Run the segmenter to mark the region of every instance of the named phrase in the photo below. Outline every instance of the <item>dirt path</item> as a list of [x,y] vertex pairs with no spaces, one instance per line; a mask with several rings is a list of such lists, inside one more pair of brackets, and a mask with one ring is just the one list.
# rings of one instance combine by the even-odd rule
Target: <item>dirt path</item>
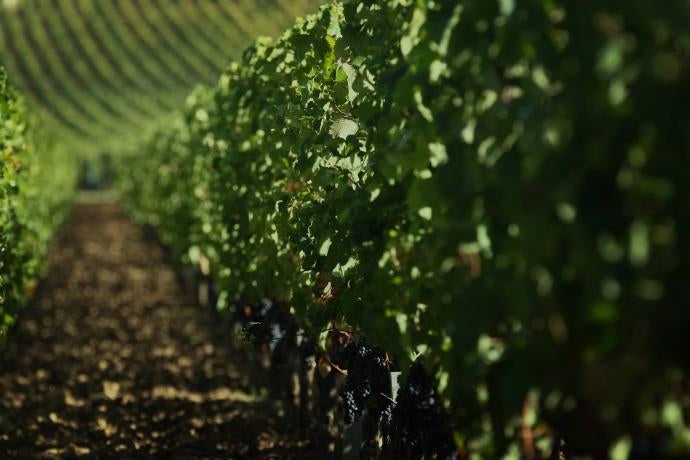
[[78,204],[57,240],[50,257],[50,271],[32,307],[25,312],[11,344],[0,357],[0,458],[172,458],[307,458],[283,430],[274,404],[252,395],[240,353],[230,353],[213,340],[201,311],[187,303],[172,268],[165,263],[161,248],[143,239],[141,229],[127,219],[118,205],[112,203]]

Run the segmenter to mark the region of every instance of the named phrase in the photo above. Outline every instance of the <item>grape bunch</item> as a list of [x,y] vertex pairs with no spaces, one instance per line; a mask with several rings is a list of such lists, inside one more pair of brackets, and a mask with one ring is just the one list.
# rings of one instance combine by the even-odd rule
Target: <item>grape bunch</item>
[[385,424],[390,424],[392,420],[393,406],[392,402],[391,404],[386,405],[381,412],[381,421]]
[[346,424],[352,424],[361,412],[359,408],[355,399],[354,392],[350,390],[345,391],[341,390],[340,395],[343,400],[344,414],[344,420]]
[[411,367],[406,385],[400,391],[398,395],[387,434],[389,444],[396,453],[402,455],[401,459],[435,458],[449,460],[459,459],[452,435],[452,431],[449,418],[440,401],[432,379],[426,372],[421,363],[417,362]]
[[340,390],[339,394],[343,401],[344,409],[344,420],[347,425],[360,417],[366,408],[369,416],[377,421],[382,419],[389,420],[392,409],[392,403],[390,399],[390,374],[392,363],[385,353],[378,349],[369,345],[366,341],[362,340],[356,343],[351,343],[334,356],[333,362],[348,370],[348,376]]

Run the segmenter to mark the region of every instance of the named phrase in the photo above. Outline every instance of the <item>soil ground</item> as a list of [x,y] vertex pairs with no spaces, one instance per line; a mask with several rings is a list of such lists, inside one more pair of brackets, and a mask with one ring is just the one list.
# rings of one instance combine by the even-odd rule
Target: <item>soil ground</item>
[[243,352],[224,345],[212,331],[208,316],[185,296],[173,268],[165,259],[162,247],[144,238],[142,229],[130,221],[117,203],[111,202],[78,203],[57,237],[49,256],[49,271],[30,307],[24,312],[6,350],[0,356],[0,458],[228,458],[310,458],[307,446],[291,433],[278,404],[259,396],[263,393],[251,387],[249,365]]

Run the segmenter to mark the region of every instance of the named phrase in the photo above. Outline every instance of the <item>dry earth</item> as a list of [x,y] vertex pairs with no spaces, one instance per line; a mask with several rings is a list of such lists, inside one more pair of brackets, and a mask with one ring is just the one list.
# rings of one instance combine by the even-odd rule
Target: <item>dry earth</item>
[[116,202],[78,204],[57,238],[49,258],[50,269],[31,307],[25,311],[7,349],[0,355],[0,458],[309,458],[306,448],[286,426],[276,402],[264,400],[252,389],[244,353],[224,345],[212,334],[208,318],[187,300],[172,268],[166,261],[161,247],[143,237],[142,230],[130,221]]

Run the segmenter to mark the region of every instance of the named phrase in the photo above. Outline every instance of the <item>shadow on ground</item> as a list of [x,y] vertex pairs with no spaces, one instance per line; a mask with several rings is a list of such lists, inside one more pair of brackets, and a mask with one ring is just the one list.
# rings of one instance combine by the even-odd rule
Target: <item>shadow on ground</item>
[[290,430],[277,403],[263,399],[252,389],[244,353],[222,345],[212,337],[207,318],[186,300],[172,267],[166,263],[162,249],[143,238],[141,229],[131,222],[116,202],[85,202],[78,204],[56,240],[49,258],[50,270],[31,307],[26,310],[9,345],[0,358],[0,451],[2,458],[272,458],[310,458],[305,446]]

